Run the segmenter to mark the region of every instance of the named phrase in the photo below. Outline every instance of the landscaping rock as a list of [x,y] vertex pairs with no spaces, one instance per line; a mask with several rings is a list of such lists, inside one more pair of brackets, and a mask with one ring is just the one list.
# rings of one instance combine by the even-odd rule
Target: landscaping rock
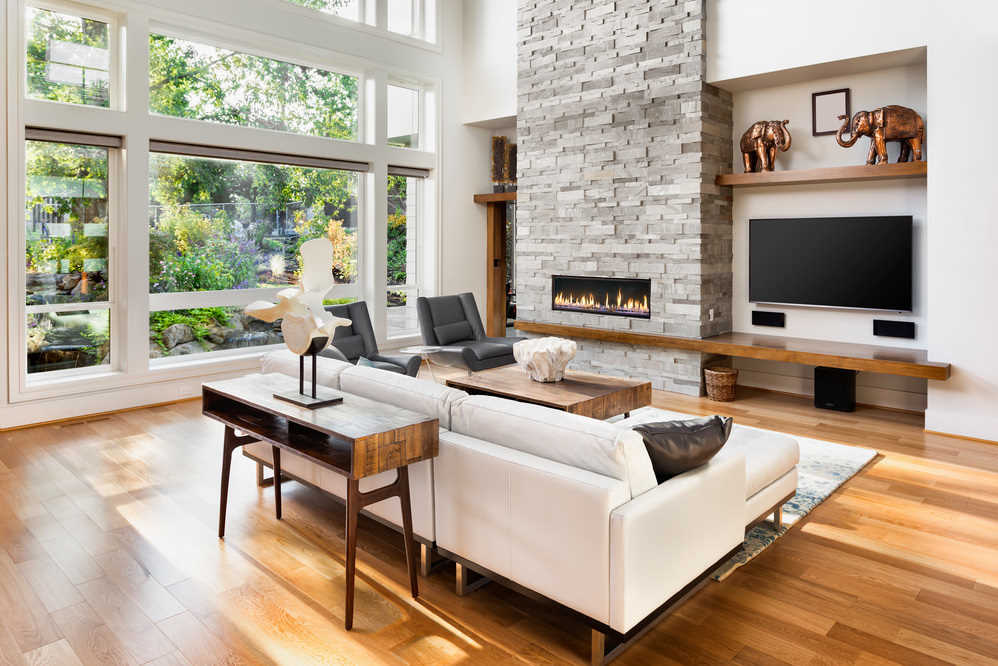
[[194,336],[192,328],[189,325],[177,323],[165,328],[162,334],[162,340],[167,349],[172,350],[179,345],[190,342],[194,340]]
[[169,349],[169,355],[173,356],[195,354],[202,353],[209,350],[204,347],[201,343],[194,341],[193,341],[178,345]]
[[208,326],[206,339],[212,343],[217,344],[223,344],[226,340],[228,333],[228,328],[216,325]]
[[59,276],[57,281],[58,287],[61,291],[71,292],[74,290],[81,280],[81,274],[65,274]]
[[149,348],[149,359],[155,359],[162,358],[166,355],[160,346],[156,341],[150,341]]

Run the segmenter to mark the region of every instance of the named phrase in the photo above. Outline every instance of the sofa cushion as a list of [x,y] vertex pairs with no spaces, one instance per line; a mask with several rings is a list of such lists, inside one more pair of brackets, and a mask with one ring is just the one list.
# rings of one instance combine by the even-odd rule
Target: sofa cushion
[[[261,358],[261,373],[281,373],[297,378],[299,374],[299,356],[286,349],[269,352]],[[340,389],[339,380],[340,374],[345,370],[354,366],[350,363],[326,357],[320,356],[317,359],[317,384],[323,386],[334,389]],[[305,381],[311,383],[311,360],[306,358],[305,367]]]
[[370,367],[350,366],[340,374],[340,389],[346,392],[411,410],[438,419],[441,427],[450,428],[452,405],[469,395],[463,391],[430,381],[417,379],[406,375]]
[[638,425],[633,429],[641,434],[650,457],[655,474],[659,483],[707,463],[725,444],[729,437],[732,425],[732,418],[714,415],[710,417],[647,423]]
[[746,500],[792,470],[799,463],[799,447],[797,441],[791,437],[774,432],[736,425],[733,429],[728,441],[718,456],[729,455],[740,451],[744,455],[746,467]]
[[640,434],[628,429],[622,429],[606,422],[545,407],[488,396],[473,396],[457,402],[451,409],[451,430],[497,444],[623,481],[628,487],[633,498],[658,485]]
[[444,324],[434,326],[434,332],[440,345],[449,345],[455,342],[468,339],[473,338],[473,333],[471,325],[465,320]]
[[479,360],[483,360],[505,356],[513,356],[512,345],[493,342],[476,342],[465,346],[475,358]]

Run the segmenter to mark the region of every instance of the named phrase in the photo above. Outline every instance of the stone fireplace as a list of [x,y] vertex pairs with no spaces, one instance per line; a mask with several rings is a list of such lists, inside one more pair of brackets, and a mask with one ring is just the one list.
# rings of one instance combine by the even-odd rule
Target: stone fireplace
[[[518,4],[518,190],[515,274],[518,320],[697,338],[728,332],[731,326],[732,234],[730,189],[714,185],[716,174],[731,171],[731,95],[704,83],[704,9],[702,0],[674,3],[657,0],[528,0]],[[655,387],[694,395],[702,392],[702,369],[709,359],[705,354],[577,338],[580,349],[572,368],[650,380]],[[643,314],[619,311],[611,282],[619,288],[622,303],[633,298],[623,285],[644,287],[649,306]],[[589,282],[608,278],[606,293],[600,296]],[[574,291],[559,298],[561,280],[571,278]]]
[[633,317],[649,319],[651,315],[650,302],[650,279],[642,279],[569,276],[555,274],[552,278],[552,309],[586,313]]

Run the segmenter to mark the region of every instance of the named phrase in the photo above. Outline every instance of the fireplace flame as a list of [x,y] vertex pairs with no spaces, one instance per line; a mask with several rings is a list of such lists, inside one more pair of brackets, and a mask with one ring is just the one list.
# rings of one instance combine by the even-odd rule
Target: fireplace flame
[[611,300],[610,293],[605,293],[602,303],[593,292],[577,295],[573,292],[567,292],[559,291],[554,298],[554,305],[559,308],[600,313],[649,315],[650,311],[647,294],[639,300],[632,298],[624,298],[621,290],[618,289],[615,300]]

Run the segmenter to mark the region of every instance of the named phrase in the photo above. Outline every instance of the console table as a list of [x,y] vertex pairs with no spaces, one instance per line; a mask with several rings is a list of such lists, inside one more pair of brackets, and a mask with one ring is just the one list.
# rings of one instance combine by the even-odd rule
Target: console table
[[[396,496],[401,501],[404,543],[412,596],[417,597],[416,555],[413,540],[408,471],[409,464],[435,457],[438,453],[439,420],[411,411],[344,393],[343,403],[313,410],[274,398],[272,394],[298,390],[298,379],[280,374],[255,374],[233,379],[203,384],[203,415],[225,424],[218,535],[224,537],[227,500],[232,453],[240,447],[260,440],[272,444],[276,517],[281,520],[280,450],[289,451],[347,478],[346,521],[346,581],[345,628],[352,629],[358,516],[363,507]],[[391,484],[368,492],[359,492],[359,479],[393,469],[397,471],[397,480]]]

